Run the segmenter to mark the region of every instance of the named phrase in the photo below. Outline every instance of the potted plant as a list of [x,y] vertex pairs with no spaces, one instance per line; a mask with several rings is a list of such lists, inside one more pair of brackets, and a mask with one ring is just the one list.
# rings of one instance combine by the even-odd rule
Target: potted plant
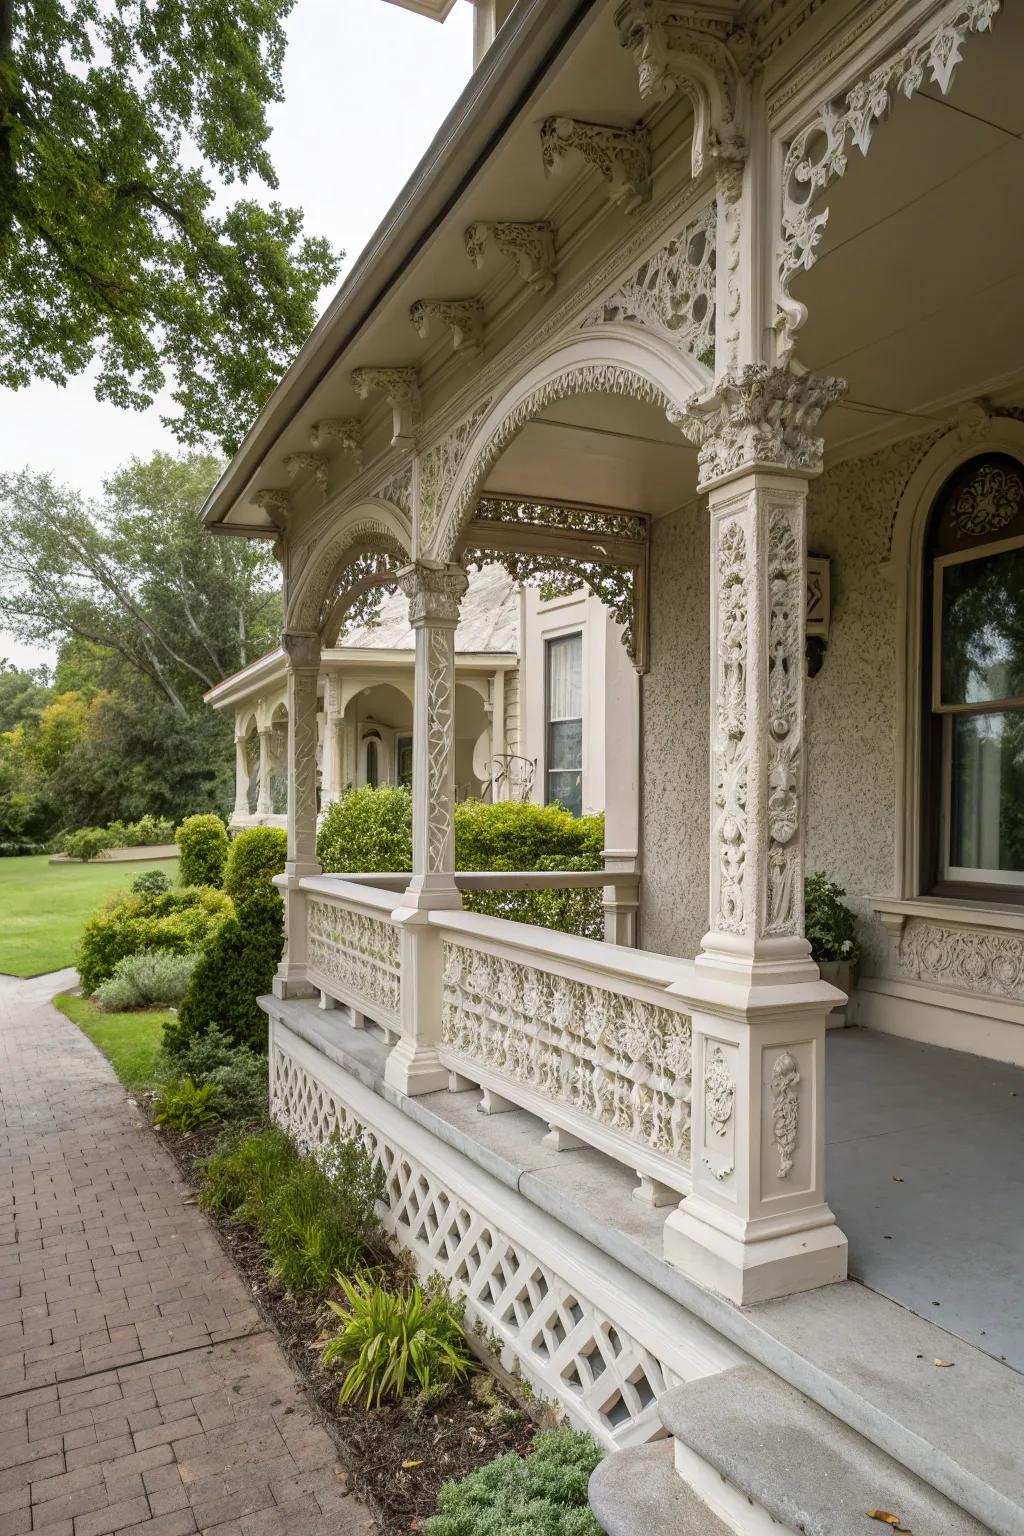
[[[856,916],[843,900],[846,891],[820,871],[808,876],[805,882],[805,934],[811,946],[812,957],[818,963],[822,978],[850,995],[855,980],[860,951],[856,930]],[[846,1005],[840,1005],[829,1014],[829,1027],[842,1027],[846,1022]]]

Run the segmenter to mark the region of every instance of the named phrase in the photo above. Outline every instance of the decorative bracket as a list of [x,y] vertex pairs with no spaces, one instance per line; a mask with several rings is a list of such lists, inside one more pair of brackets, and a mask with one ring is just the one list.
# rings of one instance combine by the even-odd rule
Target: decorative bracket
[[465,230],[466,252],[478,270],[482,265],[486,246],[491,239],[500,253],[514,262],[523,281],[541,296],[550,292],[556,285],[553,225],[546,221],[528,222],[498,221],[494,222],[476,221]]
[[293,481],[302,473],[307,472],[313,474],[322,496],[326,497],[328,488],[328,461],[324,455],[311,452],[296,452],[287,455],[283,461],[283,466]]
[[420,400],[417,369],[406,366],[369,366],[357,368],[351,372],[351,383],[357,395],[365,401],[372,391],[384,394],[393,410],[393,426],[392,447],[407,448],[414,446],[413,432],[419,416]]
[[421,338],[427,339],[433,321],[437,321],[451,331],[454,352],[464,357],[476,357],[483,349],[484,306],[479,299],[453,300],[436,300],[422,299],[411,305],[410,317]]
[[747,159],[746,130],[747,98],[745,77],[751,66],[753,49],[749,34],[726,21],[716,21],[700,14],[700,8],[670,0],[625,0],[614,16],[623,46],[631,48],[638,70],[641,99],[662,102],[679,89],[693,104],[692,174],[695,179],[702,174],[706,158],[738,163]]
[[603,125],[561,116],[553,116],[543,121],[540,131],[543,164],[546,175],[555,173],[568,153],[575,150],[607,181],[610,200],[627,213],[633,213],[649,201],[652,193],[650,132],[644,127],[622,128]]
[[249,498],[251,503],[261,509],[267,516],[276,530],[282,534],[286,533],[291,512],[290,496],[286,491],[264,488],[253,492]]
[[361,425],[358,418],[351,417],[329,419],[317,422],[310,428],[309,439],[311,447],[315,449],[324,449],[331,440],[337,442],[342,451],[352,458],[357,469],[362,467]]

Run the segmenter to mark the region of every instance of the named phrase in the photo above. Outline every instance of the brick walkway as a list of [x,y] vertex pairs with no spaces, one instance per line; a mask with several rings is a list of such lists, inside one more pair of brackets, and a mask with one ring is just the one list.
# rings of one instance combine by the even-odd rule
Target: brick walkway
[[232,1536],[368,1536],[375,1529],[364,1508],[348,1493],[330,1437],[310,1417],[292,1371],[198,1207],[188,1205],[177,1168],[133,1109],[104,1058],[48,1001],[71,972],[23,982],[0,977],[0,1536],[45,1529],[48,1536],[187,1536],[200,1531]]

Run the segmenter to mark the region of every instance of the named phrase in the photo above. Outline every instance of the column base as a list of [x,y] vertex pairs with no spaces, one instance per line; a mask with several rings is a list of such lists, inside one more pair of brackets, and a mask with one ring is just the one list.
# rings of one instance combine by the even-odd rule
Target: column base
[[819,1225],[754,1242],[744,1242],[701,1219],[696,1208],[701,1204],[691,1195],[667,1218],[664,1230],[664,1258],[700,1284],[743,1306],[824,1286],[847,1278],[848,1243],[829,1212]]
[[436,1048],[429,1046],[416,1046],[414,1042],[403,1038],[394,1047],[386,1059],[384,1077],[387,1085],[409,1097],[413,1097],[441,1090],[447,1090],[449,1083],[448,1069],[441,1064]]
[[402,895],[400,903],[402,907],[417,910],[462,910],[462,896],[451,877],[435,883],[420,883],[414,878]]
[[319,990],[309,981],[304,967],[286,968],[284,964],[272,981],[272,992],[275,998],[282,1000],[315,998],[320,996]]

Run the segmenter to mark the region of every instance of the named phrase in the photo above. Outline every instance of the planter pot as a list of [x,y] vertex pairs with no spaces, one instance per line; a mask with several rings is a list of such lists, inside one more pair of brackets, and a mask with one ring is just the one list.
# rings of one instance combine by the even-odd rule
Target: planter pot
[[849,1021],[848,1014],[851,1008],[851,998],[855,977],[853,964],[849,961],[819,961],[819,968],[821,978],[847,994],[848,1002],[833,1009],[829,1014],[827,1021],[827,1028],[844,1028]]

